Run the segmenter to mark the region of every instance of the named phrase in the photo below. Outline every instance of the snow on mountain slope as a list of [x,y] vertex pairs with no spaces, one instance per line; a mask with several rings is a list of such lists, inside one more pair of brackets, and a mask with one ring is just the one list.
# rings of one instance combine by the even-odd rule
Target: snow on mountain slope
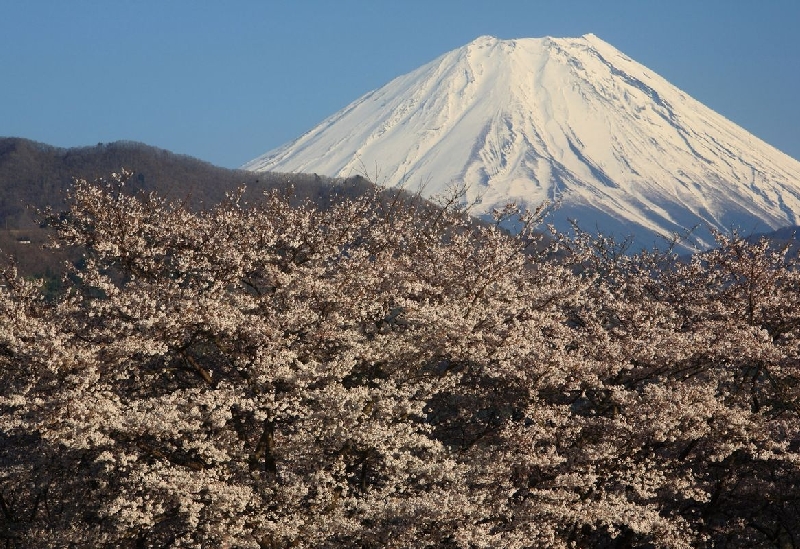
[[767,230],[800,223],[800,163],[743,130],[592,34],[581,37],[501,40],[485,35],[361,97],[299,138],[246,164],[243,168],[256,171],[313,172],[336,177],[364,174],[387,186],[404,185],[411,190],[422,184],[426,196],[441,194],[454,183],[467,184],[467,202],[478,201],[473,213],[486,214],[512,200],[532,208],[553,198],[561,203],[552,220],[561,229],[573,218],[586,229],[598,229],[622,236],[635,234],[637,244],[650,246],[663,237],[695,226],[700,247],[710,244],[708,227],[749,231]]

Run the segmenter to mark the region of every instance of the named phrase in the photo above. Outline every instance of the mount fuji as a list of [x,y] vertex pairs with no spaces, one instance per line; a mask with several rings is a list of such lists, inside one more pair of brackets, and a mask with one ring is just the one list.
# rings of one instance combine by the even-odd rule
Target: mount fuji
[[335,177],[364,175],[385,186],[421,187],[424,196],[443,194],[453,183],[467,187],[464,199],[478,216],[511,202],[531,208],[549,200],[559,204],[549,221],[564,230],[573,219],[584,229],[624,237],[632,236],[636,245],[649,247],[676,233],[695,228],[693,246],[704,248],[712,244],[711,231],[737,228],[744,232],[760,232],[797,224],[800,211],[800,163],[740,128],[591,33],[581,37],[502,40],[485,35],[363,96],[297,139],[247,163],[243,168],[254,171],[313,172]]

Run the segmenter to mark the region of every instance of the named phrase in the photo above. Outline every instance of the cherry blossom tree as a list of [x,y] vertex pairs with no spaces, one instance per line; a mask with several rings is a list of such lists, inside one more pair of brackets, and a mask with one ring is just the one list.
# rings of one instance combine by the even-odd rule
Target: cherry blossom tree
[[796,256],[787,248],[773,249],[765,239],[752,244],[742,237],[717,234],[718,248],[683,262],[663,254],[618,255],[602,244],[583,264],[589,272],[602,273],[602,282],[591,291],[597,298],[576,312],[574,321],[585,335],[576,344],[584,346],[594,357],[612,367],[600,379],[582,378],[580,408],[597,417],[606,416],[615,427],[603,430],[603,444],[620,435],[618,459],[626,474],[641,468],[643,492],[634,484],[625,488],[658,504],[660,516],[682,516],[698,544],[744,547],[795,547],[800,541],[798,526],[798,470],[797,373],[798,285],[800,278]]
[[[58,245],[83,249],[85,258],[68,276],[66,291],[55,300],[45,299],[35,281],[20,279],[9,266],[0,305],[0,537],[10,547],[114,546],[123,547],[596,547],[793,546],[800,542],[798,506],[798,276],[795,259],[785,251],[719,234],[719,248],[683,263],[664,253],[619,254],[604,240],[558,238],[547,248],[533,230],[543,212],[521,213],[509,205],[491,225],[473,222],[450,199],[439,209],[413,197],[376,193],[336,201],[324,209],[273,191],[256,204],[245,204],[240,193],[206,211],[196,212],[153,195],[126,195],[122,176],[112,183],[76,181],[70,211],[51,217],[59,232]],[[498,227],[509,215],[519,217],[520,233],[511,237]]]

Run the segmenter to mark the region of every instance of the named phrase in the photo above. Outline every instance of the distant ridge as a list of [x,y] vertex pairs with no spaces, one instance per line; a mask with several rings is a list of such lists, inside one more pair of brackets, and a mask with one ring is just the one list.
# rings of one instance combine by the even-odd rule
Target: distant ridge
[[266,189],[287,189],[291,185],[296,200],[309,199],[323,205],[332,197],[332,192],[357,194],[374,187],[364,179],[352,180],[340,185],[328,178],[311,175],[290,175],[275,173],[258,173],[221,168],[200,160],[136,142],[124,141],[73,148],[60,148],[21,138],[0,138],[0,256],[10,254],[16,257],[23,273],[37,276],[62,270],[61,262],[66,258],[45,253],[40,249],[49,236],[40,226],[37,211],[51,205],[56,211],[66,207],[65,198],[74,178],[95,179],[109,176],[123,168],[134,171],[133,177],[126,186],[132,193],[153,191],[170,200],[182,201],[192,208],[214,205],[224,199],[225,195],[243,186],[247,188],[246,200],[258,199]]
[[742,129],[591,33],[578,38],[551,38],[504,40],[485,35],[363,96],[298,138],[249,162],[243,168],[254,171],[312,172],[339,177],[376,170],[380,184],[388,186],[425,184],[425,195],[436,195],[453,183],[467,185],[466,201],[477,203],[473,212],[484,215],[511,200],[531,207],[553,198],[562,204],[552,220],[562,230],[575,218],[583,227],[623,236],[635,233],[637,245],[648,246],[669,235],[697,226],[694,234],[700,249],[713,243],[708,228],[724,230],[739,226],[745,232],[762,232],[800,223],[800,163]]

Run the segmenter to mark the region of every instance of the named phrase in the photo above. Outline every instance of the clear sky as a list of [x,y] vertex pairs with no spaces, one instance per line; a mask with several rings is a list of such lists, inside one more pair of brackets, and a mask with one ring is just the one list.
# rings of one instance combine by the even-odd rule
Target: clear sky
[[233,168],[296,137],[363,94],[485,33],[502,38],[579,36],[591,32],[664,77],[689,94],[791,156],[800,159],[800,0],[587,0],[395,0],[191,1],[175,0],[0,0],[0,136],[21,136],[61,147],[89,145],[123,139],[139,141]]

